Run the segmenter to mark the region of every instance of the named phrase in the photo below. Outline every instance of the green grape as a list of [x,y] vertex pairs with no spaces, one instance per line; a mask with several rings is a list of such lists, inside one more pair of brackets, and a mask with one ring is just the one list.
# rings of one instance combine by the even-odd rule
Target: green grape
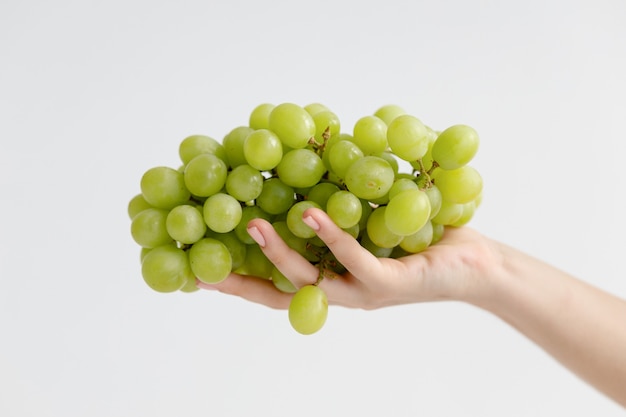
[[271,272],[271,279],[275,287],[279,290],[286,293],[294,293],[298,290],[289,279],[279,270],[274,266]]
[[259,129],[250,134],[245,140],[243,149],[245,158],[249,165],[260,171],[269,171],[276,167],[282,158],[283,152],[281,141],[276,134],[269,130],[265,129]]
[[307,195],[307,200],[312,201],[316,203],[324,210],[326,210],[327,201],[332,195],[341,189],[335,184],[328,182],[321,182],[311,188]]
[[442,202],[442,196],[440,191],[438,187],[434,184],[424,190],[430,200],[431,212],[430,219],[434,218],[440,210]]
[[304,211],[310,208],[321,208],[318,204],[312,201],[305,200],[296,203],[288,210],[286,221],[290,230],[295,236],[306,239],[316,236],[316,232],[303,222],[303,215]]
[[363,158],[364,155],[360,148],[353,142],[346,140],[336,142],[330,149],[328,149],[324,152],[328,154],[328,160],[331,170],[340,178],[344,178],[349,167],[356,161]]
[[204,237],[206,230],[206,225],[200,210],[193,206],[189,205],[181,205],[172,209],[168,214],[166,220],[166,229],[171,238],[183,244],[192,244]]
[[190,196],[190,191],[186,188],[183,174],[173,168],[165,167],[155,167],[146,171],[143,175],[140,182],[141,190],[143,197],[148,204],[156,208],[163,209],[170,209],[189,200]]
[[400,178],[395,180],[393,184],[388,193],[389,199],[393,199],[393,197],[401,192],[409,190],[417,190],[418,186],[416,182],[414,177],[409,178]]
[[189,267],[189,273],[186,278],[186,280],[182,287],[180,289],[181,292],[186,293],[191,293],[195,292],[199,290],[199,288],[197,285],[196,277],[193,273]]
[[325,167],[320,157],[314,151],[307,149],[294,149],[285,154],[276,168],[277,175],[284,183],[292,187],[299,188],[304,188],[311,187],[318,183],[326,171]]
[[433,227],[431,222],[427,221],[422,228],[421,228],[416,232],[403,238],[399,245],[400,248],[409,253],[418,253],[426,249],[431,244],[433,237]]
[[258,129],[269,129],[269,116],[273,109],[274,109],[275,105],[270,103],[262,103],[254,108],[249,117],[249,124],[250,128],[257,130]]
[[478,149],[479,143],[479,138],[477,132],[469,126],[463,125],[455,125],[446,129],[439,134],[433,145],[432,152],[433,159],[438,163],[440,167],[446,170],[453,170],[461,167],[467,164],[475,155]]
[[168,214],[167,210],[153,208],[149,208],[142,211],[135,216],[131,222],[131,235],[135,242],[142,247],[147,248],[154,248],[172,242],[172,239],[167,231],[166,225],[166,221]]
[[303,238],[298,237],[292,233],[287,224],[286,220],[279,221],[275,221],[273,224],[274,229],[284,242],[292,249],[311,262],[315,262],[319,261],[319,257],[314,253],[308,249],[308,240]]
[[246,252],[246,256],[243,264],[238,268],[233,271],[239,274],[251,276],[267,279],[270,279],[272,271],[273,265],[262,251],[262,250],[258,244],[247,245]]
[[385,220],[387,226],[395,235],[407,236],[415,233],[426,224],[430,218],[430,201],[426,193],[417,189],[415,190],[407,190],[396,195],[391,199],[386,207]]
[[306,147],[310,139],[313,138],[316,130],[315,123],[311,115],[302,107],[296,104],[290,103],[282,103],[273,108],[269,116],[269,129],[275,133],[280,139],[282,143],[293,149],[298,149]]
[[433,245],[440,241],[444,234],[445,230],[445,226],[442,224],[431,222],[433,229],[433,235],[431,243],[431,245]]
[[269,214],[280,214],[288,211],[295,201],[295,192],[293,188],[285,184],[278,177],[273,177],[264,181],[263,183],[261,192],[256,199],[256,204]]
[[149,208],[153,208],[145,199],[142,194],[137,194],[130,200],[127,207],[127,211],[128,215],[131,220],[140,212],[144,210]]
[[442,199],[454,203],[463,204],[475,200],[482,191],[483,184],[482,179],[478,171],[468,165],[452,170],[435,169],[433,173],[432,177],[441,193]]
[[194,243],[188,251],[190,265],[193,272],[200,281],[211,284],[220,282],[227,278],[232,269],[232,258],[228,249],[223,243],[218,240],[211,238],[205,238],[195,243]]
[[398,116],[406,114],[405,110],[397,105],[389,104],[381,107],[374,113],[374,115],[384,121],[388,125]]
[[439,212],[432,219],[433,223],[438,223],[444,225],[451,225],[460,219],[463,214],[463,205],[449,202],[443,199]]
[[373,210],[373,208],[369,201],[368,201],[364,199],[360,199],[361,204],[362,208],[362,213],[361,218],[359,221],[359,229],[362,231],[366,229],[366,227],[369,216]]
[[398,160],[394,155],[392,152],[385,151],[378,155],[375,155],[380,157],[388,162],[392,168],[395,176],[396,174],[396,177],[399,173],[399,165]]
[[153,249],[145,256],[141,266],[142,275],[144,280],[149,287],[158,292],[167,293],[179,290],[186,284],[190,274],[190,266],[186,252],[172,244],[166,244]]
[[311,103],[303,107],[311,116],[313,116],[318,113],[324,111],[329,111],[329,108],[323,104],[319,103]]
[[231,195],[223,193],[218,193],[209,197],[205,202],[203,208],[203,214],[206,225],[212,230],[219,233],[226,233],[232,231],[240,222],[242,218],[242,208],[240,202]]
[[216,140],[208,136],[202,135],[191,135],[182,140],[179,146],[179,155],[184,165],[200,154],[207,153],[213,154],[222,159],[228,166],[228,160],[227,153],[223,145]]
[[351,236],[355,239],[359,238],[360,232],[359,224],[358,223],[350,227],[344,228],[341,229]]
[[450,225],[456,227],[460,227],[466,224],[473,218],[475,211],[476,207],[476,203],[473,201],[462,205],[462,215],[453,223]]
[[243,147],[245,139],[255,130],[247,126],[238,126],[230,131],[223,139],[223,146],[225,150],[230,167],[233,168],[243,164],[247,164],[244,153]]
[[326,211],[329,216],[335,223],[339,227],[343,229],[350,228],[357,226],[358,231],[358,225],[362,215],[362,207],[361,200],[349,191],[342,190],[336,192],[329,197],[326,206]]
[[429,140],[428,130],[420,120],[413,116],[409,115],[402,115],[395,118],[389,125],[387,131],[387,139],[389,146],[395,155],[406,161],[413,161],[422,158],[428,150]]
[[241,202],[248,202],[257,198],[261,193],[264,186],[264,179],[261,173],[256,169],[246,164],[242,164],[231,170],[227,175],[225,186],[226,192]]
[[384,248],[379,246],[372,242],[372,241],[367,233],[362,233],[360,240],[361,246],[367,250],[375,256],[381,258],[385,258],[390,256],[392,252],[394,247],[388,247]]
[[385,151],[388,145],[387,138],[387,126],[383,120],[375,116],[364,116],[355,123],[353,130],[353,142],[362,150],[365,155],[374,155],[379,154]]
[[357,197],[370,200],[382,197],[386,195],[393,184],[394,180],[394,173],[392,168],[387,161],[379,157],[373,156],[365,156],[352,164],[346,172],[345,181],[348,190],[354,193]]
[[250,237],[247,231],[247,225],[252,219],[259,218],[269,221],[271,220],[271,216],[267,213],[257,206],[247,206],[242,209],[242,216],[240,221],[235,228],[235,232],[237,237],[244,243],[249,245],[257,243]]
[[288,315],[291,326],[298,332],[304,335],[309,335],[317,332],[323,327],[326,321],[328,312],[328,301],[325,292],[316,285],[305,285],[298,290],[293,296],[288,309]]
[[391,231],[387,225],[385,211],[386,213],[387,206],[380,206],[373,210],[368,219],[366,229],[369,238],[375,245],[384,248],[392,248],[400,243],[403,237]]
[[148,253],[153,249],[151,248],[149,248],[141,247],[140,254],[140,263],[144,262],[143,261],[143,260],[147,254]]
[[316,127],[315,138],[319,143],[324,143],[324,136],[330,137],[338,135],[340,132],[340,128],[341,126],[340,121],[337,115],[331,111],[326,110],[324,111],[320,111],[312,115],[314,122]]
[[186,166],[184,172],[184,182],[190,192],[194,195],[201,197],[208,197],[218,192],[224,187],[227,175],[227,166],[221,159],[214,155],[210,154],[201,154],[192,159]]
[[234,270],[242,266],[245,260],[248,245],[239,240],[239,239],[234,231],[223,233],[218,233],[209,229],[206,236],[220,241],[226,246],[231,256],[232,262],[232,269]]

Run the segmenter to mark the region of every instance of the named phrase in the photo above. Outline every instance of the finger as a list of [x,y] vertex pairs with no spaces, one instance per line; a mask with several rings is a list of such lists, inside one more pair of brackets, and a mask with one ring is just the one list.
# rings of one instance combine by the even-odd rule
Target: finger
[[318,268],[313,265],[296,251],[290,248],[281,238],[270,223],[262,219],[253,219],[248,225],[248,232],[253,239],[257,242],[268,259],[298,288],[304,285],[314,283],[317,281],[319,273]]
[[303,221],[313,229],[326,245],[333,253],[339,262],[358,279],[374,276],[382,274],[382,266],[379,260],[370,252],[361,246],[359,242],[346,232],[339,228],[322,209],[310,208],[303,213]]
[[287,309],[293,294],[284,293],[277,289],[270,280],[249,276],[245,276],[235,273],[231,273],[226,279],[219,283],[213,284],[207,284],[197,279],[197,286],[202,289],[209,290],[216,290],[226,294],[238,296],[249,301],[276,309]]

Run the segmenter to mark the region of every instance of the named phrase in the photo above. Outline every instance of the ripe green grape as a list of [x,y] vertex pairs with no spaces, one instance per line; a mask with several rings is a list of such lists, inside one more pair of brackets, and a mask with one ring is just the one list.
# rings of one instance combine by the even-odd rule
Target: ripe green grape
[[240,202],[229,194],[222,193],[218,193],[209,197],[205,202],[203,208],[203,214],[206,225],[212,230],[219,233],[226,233],[232,231],[240,222],[242,218],[242,208]]
[[172,237],[167,233],[166,221],[168,214],[167,210],[153,208],[149,208],[142,211],[133,218],[131,224],[131,235],[135,242],[142,247],[147,248],[154,248],[172,242]]
[[234,229],[237,237],[245,244],[254,244],[256,243],[250,236],[247,231],[247,226],[250,221],[255,218],[261,218],[265,220],[270,221],[271,219],[271,215],[267,213],[257,206],[247,206],[242,209],[242,215],[240,221]]
[[436,185],[432,184],[432,185],[424,190],[430,200],[431,212],[430,216],[431,220],[434,216],[436,216],[439,211],[441,207],[442,201],[442,197],[441,193],[439,189]]
[[226,192],[241,202],[248,202],[257,198],[260,194],[262,192],[264,179],[262,174],[256,169],[246,164],[242,164],[231,170],[227,175],[225,186]]
[[375,256],[381,258],[385,258],[390,256],[392,252],[394,247],[381,247],[372,242],[371,238],[369,237],[368,233],[363,233],[360,239],[361,246],[367,250]]
[[214,154],[228,164],[227,152],[222,144],[216,140],[206,135],[191,135],[182,140],[179,146],[179,155],[182,162],[186,164],[195,157],[201,154],[206,153]]
[[387,206],[380,206],[373,210],[368,219],[366,229],[369,239],[377,246],[384,248],[392,248],[398,245],[404,237],[393,232],[387,225],[385,211],[386,213]]
[[422,228],[421,228],[416,232],[403,238],[399,245],[402,249],[409,253],[418,253],[424,250],[429,247],[432,241],[433,237],[433,226],[431,221],[427,221]]
[[246,256],[242,265],[233,271],[239,274],[254,276],[260,278],[270,279],[273,265],[265,255],[258,244],[254,244],[250,245],[247,245],[246,252]]
[[415,190],[407,190],[396,195],[391,199],[386,207],[385,218],[386,225],[395,235],[406,236],[416,233],[430,218],[431,207],[430,206],[430,201],[426,193],[417,189]]
[[270,103],[262,103],[255,107],[251,113],[249,117],[249,127],[255,130],[260,129],[269,129],[269,116],[273,109],[274,109],[275,105]]
[[329,111],[328,107],[321,103],[315,102],[304,106],[304,109],[312,116],[313,116],[318,113],[324,111]]
[[275,287],[279,290],[286,293],[296,293],[297,289],[291,281],[279,270],[274,266],[271,272],[271,279]]
[[463,205],[461,204],[453,203],[443,200],[439,212],[432,219],[433,223],[438,223],[444,225],[451,225],[460,219],[463,214]]
[[394,180],[394,174],[393,170],[387,161],[379,157],[373,156],[366,156],[355,161],[346,172],[345,181],[348,190],[354,193],[357,197],[370,200],[382,197],[386,195],[393,184]]
[[305,239],[316,236],[316,232],[303,222],[303,212],[310,208],[321,208],[318,204],[312,201],[305,200],[296,203],[288,210],[286,221],[290,231],[296,236]]
[[338,116],[330,110],[326,110],[324,111],[320,111],[312,115],[316,127],[315,138],[319,144],[324,142],[324,134],[328,137],[334,136],[339,134],[341,125]]
[[406,114],[406,111],[401,107],[397,105],[389,104],[381,107],[375,111],[374,115],[384,121],[388,125],[398,116]]
[[145,199],[141,193],[134,196],[129,202],[127,207],[127,211],[128,215],[131,220],[140,212],[148,208],[153,208]]
[[463,125],[455,125],[446,129],[439,134],[433,145],[432,152],[433,159],[438,163],[440,167],[446,170],[451,170],[459,168],[467,164],[475,155],[478,149],[479,143],[479,138],[477,132],[469,126]]
[[350,166],[356,161],[364,157],[364,153],[354,142],[347,140],[342,140],[335,143],[332,148],[325,150],[328,155],[328,160],[330,168],[339,178],[344,178]]
[[149,287],[158,292],[167,293],[179,290],[186,284],[191,274],[189,261],[186,252],[172,244],[167,244],[155,248],[146,254],[141,265],[141,271],[144,280]]
[[329,182],[321,182],[316,185],[312,187],[309,191],[307,195],[307,200],[317,203],[323,210],[327,210],[326,209],[327,202],[332,195],[340,190],[336,184]]
[[189,256],[189,261],[192,271],[199,280],[206,283],[218,283],[226,279],[232,269],[232,258],[228,249],[223,243],[218,240],[211,238],[205,238],[192,245],[188,252]]
[[418,186],[413,176],[412,179],[408,178],[400,178],[395,180],[393,184],[388,193],[389,195],[389,199],[392,199],[393,197],[401,192],[409,190],[417,190]]
[[245,140],[243,148],[245,158],[249,165],[260,171],[268,171],[276,167],[282,158],[283,154],[283,149],[281,141],[277,135],[271,131],[266,129],[259,129],[250,134]]
[[351,228],[357,225],[357,232],[358,230],[358,225],[362,215],[362,205],[360,199],[350,192],[348,191],[342,190],[336,192],[329,197],[326,206],[326,211],[329,216],[335,223],[339,227],[343,229]]
[[266,212],[270,214],[280,214],[288,211],[295,201],[295,193],[294,189],[283,182],[277,177],[272,177],[263,182],[261,192],[256,199],[256,204]]
[[206,225],[201,211],[196,207],[189,205],[181,205],[172,209],[168,214],[166,220],[166,229],[171,238],[183,244],[192,244],[204,237],[206,230]]
[[184,175],[184,182],[187,188],[193,195],[201,197],[208,197],[218,192],[224,187],[227,175],[227,166],[221,159],[214,155],[210,154],[202,154],[195,157],[185,166]]
[[289,320],[293,328],[302,335],[309,335],[315,333],[323,327],[326,321],[328,312],[328,301],[325,292],[316,285],[305,285],[298,290],[293,296],[288,309],[288,314]]
[[223,233],[219,233],[212,231],[209,229],[206,236],[220,241],[226,246],[231,256],[232,264],[232,269],[234,270],[242,266],[245,260],[248,246],[239,239],[234,231]]
[[310,149],[294,149],[285,154],[276,168],[278,176],[284,183],[292,187],[299,188],[306,188],[311,187],[318,183],[326,171],[324,164],[318,155]]
[[255,130],[247,126],[238,126],[231,130],[223,139],[223,144],[229,165],[233,168],[243,164],[247,164],[243,149],[245,139]]
[[286,220],[279,220],[281,221],[276,221],[272,224],[274,228],[277,233],[281,238],[289,247],[297,252],[308,260],[312,262],[319,261],[319,257],[312,252],[308,250],[308,240],[304,238],[301,238],[292,233],[287,224]]
[[173,168],[160,166],[149,169],[143,175],[140,182],[141,191],[144,198],[148,204],[156,208],[163,209],[170,209],[189,200],[190,196],[190,191],[186,188],[183,174]]
[[452,170],[436,169],[433,173],[432,177],[441,193],[442,199],[454,203],[463,204],[475,200],[481,192],[483,185],[482,178],[476,169],[468,165]]
[[395,118],[389,125],[387,131],[387,140],[391,149],[396,156],[406,161],[414,161],[423,157],[427,153],[429,142],[429,137],[427,129],[421,121],[415,117],[410,115],[402,115]]
[[298,149],[303,148],[308,144],[309,140],[315,136],[316,127],[312,116],[302,107],[296,104],[290,103],[281,103],[273,108],[269,116],[269,129],[275,133],[279,137],[283,144],[293,149]]
[[375,116],[364,116],[355,123],[353,130],[353,142],[362,150],[365,155],[376,155],[384,152],[388,145],[387,138],[387,125],[383,120]]

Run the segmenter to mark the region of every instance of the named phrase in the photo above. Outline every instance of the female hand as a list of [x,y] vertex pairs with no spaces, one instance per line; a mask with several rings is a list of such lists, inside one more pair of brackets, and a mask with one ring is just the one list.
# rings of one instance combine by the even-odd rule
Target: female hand
[[[353,308],[372,309],[401,304],[449,299],[468,301],[476,300],[488,293],[488,281],[501,264],[497,245],[470,228],[448,228],[439,242],[422,252],[397,259],[377,258],[364,248],[351,236],[336,226],[332,220],[321,210],[312,208],[305,211],[303,219],[325,243],[342,265],[348,270],[340,277],[328,272],[318,285],[327,293],[329,303]],[[269,222],[261,219],[253,219],[248,226],[248,232],[260,246],[270,261],[298,288],[318,281],[319,269],[286,245]],[[197,283],[200,288],[216,290],[275,308],[287,308],[293,295],[279,291],[269,280],[233,274],[219,284]]]

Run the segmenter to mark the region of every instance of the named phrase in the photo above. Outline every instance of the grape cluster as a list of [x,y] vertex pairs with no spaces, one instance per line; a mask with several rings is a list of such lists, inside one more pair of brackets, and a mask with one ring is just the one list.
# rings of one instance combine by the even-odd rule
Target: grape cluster
[[[317,284],[326,276],[337,280],[345,269],[302,218],[303,212],[310,207],[322,208],[336,224],[377,257],[398,257],[420,252],[441,239],[446,227],[460,227],[470,220],[481,200],[483,183],[479,172],[468,165],[478,150],[479,139],[475,129],[465,125],[455,125],[437,132],[397,105],[386,105],[356,121],[350,133],[342,132],[339,117],[319,102],[303,106],[292,103],[265,104],[253,108],[247,124],[233,128],[220,142],[206,135],[192,135],[183,139],[179,146],[180,168],[159,166],[148,169],[141,178],[140,191],[128,204],[132,238],[141,248],[141,273],[147,285],[158,292],[197,291],[196,279],[208,283],[220,283],[232,272],[269,279],[279,291],[294,294],[289,309],[289,320],[294,329],[303,334],[313,334],[325,324],[328,307],[326,296]],[[247,232],[247,223],[254,218],[266,218],[289,246],[319,268],[318,282],[298,289],[270,262]]]

